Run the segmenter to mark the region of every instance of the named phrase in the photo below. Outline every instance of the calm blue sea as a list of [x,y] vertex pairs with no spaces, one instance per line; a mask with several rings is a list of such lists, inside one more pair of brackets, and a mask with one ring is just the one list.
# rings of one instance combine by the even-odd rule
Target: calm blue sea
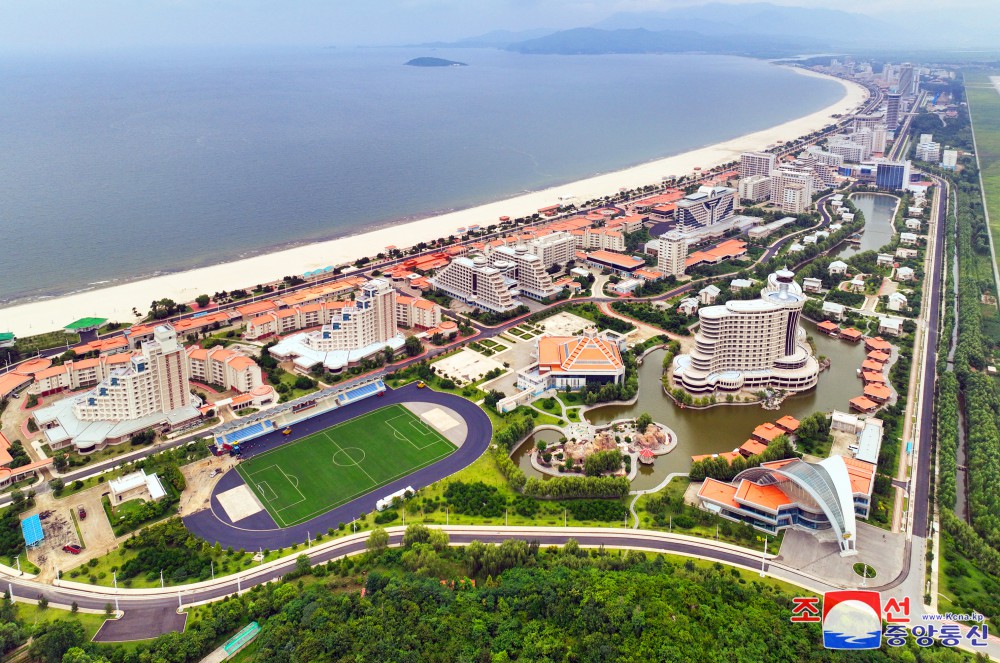
[[[842,89],[834,82],[804,77],[760,61],[705,55],[526,56],[490,50],[291,49],[286,50],[0,58],[0,303],[49,296],[229,260],[279,247],[355,233],[401,219],[469,206],[666,156],[766,127],[818,110],[839,98]],[[461,68],[415,68],[401,64],[420,55],[437,55],[471,64]]]

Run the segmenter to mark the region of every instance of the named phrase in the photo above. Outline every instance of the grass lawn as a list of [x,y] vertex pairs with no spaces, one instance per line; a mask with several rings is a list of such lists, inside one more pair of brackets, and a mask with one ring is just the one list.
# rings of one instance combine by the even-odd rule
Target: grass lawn
[[18,618],[27,624],[39,624],[59,620],[71,619],[79,622],[84,628],[87,640],[91,640],[107,618],[104,614],[80,613],[73,613],[67,610],[63,610],[50,607],[43,609],[34,604],[19,603],[17,605]]
[[80,342],[80,335],[59,330],[17,339],[14,348],[23,357],[29,357],[37,351],[54,348],[74,345]]
[[237,470],[279,526],[285,527],[297,524],[450,455],[455,450],[455,446],[401,405],[393,405],[343,423],[240,463]]

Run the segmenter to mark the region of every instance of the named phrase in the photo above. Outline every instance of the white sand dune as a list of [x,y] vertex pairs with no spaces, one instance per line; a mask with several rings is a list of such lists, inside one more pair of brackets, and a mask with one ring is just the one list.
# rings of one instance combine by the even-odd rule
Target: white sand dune
[[[152,300],[167,297],[179,302],[191,301],[200,294],[251,286],[280,278],[285,275],[352,261],[363,256],[373,256],[389,245],[405,247],[454,233],[457,228],[474,224],[489,225],[502,215],[514,217],[529,215],[567,195],[586,200],[610,194],[622,187],[630,188],[659,183],[664,176],[690,174],[696,166],[705,169],[737,159],[740,152],[758,150],[809,134],[831,123],[834,115],[854,112],[867,98],[867,90],[860,85],[833,78],[843,85],[844,95],[839,101],[815,113],[766,129],[713,145],[617,171],[471,208],[409,222],[368,232],[212,266],[0,309],[0,329],[25,336],[59,328],[80,317],[97,316],[123,322],[134,321],[133,306],[145,314]],[[793,68],[802,75],[823,76],[815,72]]]

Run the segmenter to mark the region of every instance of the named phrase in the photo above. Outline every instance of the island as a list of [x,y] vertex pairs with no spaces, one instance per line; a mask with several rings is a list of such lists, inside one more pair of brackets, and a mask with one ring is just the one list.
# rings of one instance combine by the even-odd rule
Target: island
[[410,60],[404,64],[408,66],[423,67],[462,67],[469,65],[466,63],[439,58],[433,57],[419,57]]

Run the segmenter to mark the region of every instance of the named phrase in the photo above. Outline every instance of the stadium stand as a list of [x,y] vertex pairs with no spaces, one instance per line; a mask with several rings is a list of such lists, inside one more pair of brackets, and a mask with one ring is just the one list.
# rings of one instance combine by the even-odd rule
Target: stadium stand
[[385,385],[381,380],[377,380],[349,390],[338,396],[338,403],[342,406],[365,399],[385,390]]

